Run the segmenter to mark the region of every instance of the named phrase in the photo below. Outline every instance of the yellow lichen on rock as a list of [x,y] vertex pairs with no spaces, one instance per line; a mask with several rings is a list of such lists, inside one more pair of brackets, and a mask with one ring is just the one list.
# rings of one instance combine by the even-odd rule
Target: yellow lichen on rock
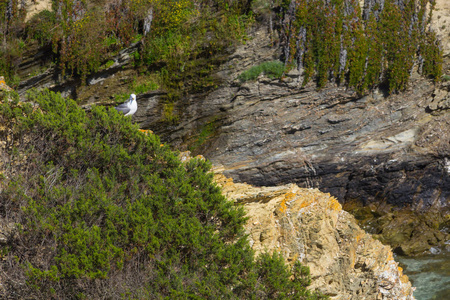
[[222,189],[224,195],[229,199],[243,204],[248,216],[248,221],[245,227],[252,247],[257,254],[265,251],[282,253],[288,263],[298,261],[309,266],[313,280],[311,287],[331,296],[331,299],[414,299],[412,294],[414,289],[394,260],[391,249],[364,232],[357,224],[353,216],[342,210],[342,206],[335,198],[316,189],[305,189],[293,184],[273,187],[256,187],[243,183],[236,183],[222,174],[223,167],[214,167],[215,181]]
[[332,197],[330,197],[330,199],[328,203],[328,208],[333,210],[338,211],[342,210],[342,206],[338,201],[336,198]]
[[283,199],[279,206],[278,210],[282,213],[285,213],[287,211],[286,200],[287,199]]
[[401,282],[406,284],[407,283],[409,282],[409,279],[407,275],[402,275],[400,278]]

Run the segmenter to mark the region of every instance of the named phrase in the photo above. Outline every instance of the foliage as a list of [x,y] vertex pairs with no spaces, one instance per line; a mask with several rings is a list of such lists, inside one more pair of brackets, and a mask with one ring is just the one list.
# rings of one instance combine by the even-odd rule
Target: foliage
[[281,255],[263,256],[256,261],[244,233],[243,225],[246,220],[243,209],[226,200],[212,180],[209,163],[196,158],[182,164],[176,154],[162,144],[154,134],[146,135],[138,131],[138,127],[111,108],[93,107],[88,113],[79,108],[75,102],[48,91],[28,93],[28,103],[18,103],[18,95],[12,95],[12,101],[3,101],[0,106],[1,135],[6,144],[0,195],[0,216],[7,223],[15,224],[15,229],[8,237],[8,244],[2,247],[1,275],[4,297],[41,299],[45,298],[102,299],[188,298],[193,299],[217,298],[254,299],[258,294],[260,299],[272,299],[272,295],[288,299],[316,299],[304,289],[309,283],[303,269],[298,266],[291,271],[285,266]]
[[450,81],[450,75],[443,75],[442,78],[442,80],[446,82],[449,81]]
[[281,254],[275,252],[272,254],[264,253],[259,256],[256,261],[256,266],[257,274],[259,275],[257,285],[263,298],[268,299],[287,299],[291,298],[298,299],[327,299],[327,297],[317,292],[310,291],[302,288],[311,284],[311,278],[309,268],[302,265],[298,262],[295,262],[291,268],[285,265],[284,260]]
[[104,67],[106,69],[111,67],[115,63],[114,60],[109,60],[101,67]]
[[137,82],[136,77],[132,82],[130,88],[132,89],[133,93],[138,94],[147,93],[145,92],[156,90],[159,88],[158,84],[155,82],[150,78],[146,78],[146,80],[145,81],[141,81]]
[[279,61],[270,61],[268,62],[264,62],[256,66],[254,66],[240,74],[238,78],[243,82],[251,80],[255,80],[262,73],[272,79],[277,78],[281,78],[285,70],[285,67],[283,63]]
[[173,102],[167,102],[169,103],[165,103],[163,107],[163,120],[168,123],[170,124],[174,124],[179,121],[179,116],[174,113],[175,103]]
[[160,1],[155,7],[155,14],[154,25],[157,29],[153,32],[158,35],[164,32],[168,32],[175,31],[183,25],[188,19],[192,14],[198,14],[198,12],[195,8],[194,1],[182,0],[171,0],[167,1]]
[[[19,44],[29,45],[36,40],[43,46],[52,45],[55,62],[64,76],[80,76],[84,84],[88,75],[110,65],[113,56],[132,43],[139,42],[139,50],[133,53],[134,60],[132,65],[139,73],[160,74],[158,85],[173,95],[172,99],[165,99],[166,102],[175,101],[189,91],[195,92],[216,87],[219,80],[210,74],[224,59],[223,52],[236,41],[243,42],[247,39],[246,32],[254,20],[249,9],[251,1],[246,3],[241,1],[173,0],[168,1],[156,0],[125,0],[121,1],[103,0],[52,0],[52,11],[44,11],[24,22],[24,11],[18,9],[17,0],[9,0],[0,4],[0,38],[6,37],[7,45],[0,49],[0,71],[10,85],[20,63],[23,51]],[[14,3],[14,15],[6,15],[7,3]]]
[[35,15],[30,19],[26,28],[28,32],[27,31],[27,36],[32,39],[36,40],[42,45],[49,43],[51,43],[54,29],[56,25],[56,17],[55,13],[47,10],[44,10],[39,13]]
[[423,0],[386,0],[381,8],[379,3],[367,7],[363,16],[358,0],[335,0],[331,1],[315,0],[305,0],[291,1],[283,0],[280,4],[282,10],[281,35],[286,65],[293,68],[295,65],[304,70],[305,84],[314,77],[318,87],[323,87],[330,79],[338,82],[345,82],[362,94],[378,84],[387,84],[391,93],[404,90],[416,64],[420,73],[438,80],[442,73],[442,53],[435,35],[428,26],[435,1]]
[[227,5],[214,5],[210,6],[208,1],[194,2],[189,10],[189,14],[178,11],[181,17],[189,19],[182,24],[174,21],[171,27],[163,25],[169,22],[161,21],[155,16],[154,30],[149,34],[149,38],[145,39],[140,54],[141,64],[149,69],[159,69],[160,73],[161,84],[169,93],[173,95],[171,101],[175,101],[188,92],[195,92],[217,86],[217,80],[209,75],[224,59],[220,54],[228,47],[237,41],[246,41],[246,30],[254,21],[251,15],[241,14],[239,9],[223,8]]
[[17,0],[0,1],[0,42],[1,40],[0,49],[0,72],[5,78],[8,84],[12,87],[14,87],[13,80],[12,80],[15,75],[14,69],[17,68],[24,50],[24,42],[19,33],[23,30],[23,22],[26,13],[24,7],[19,5]]

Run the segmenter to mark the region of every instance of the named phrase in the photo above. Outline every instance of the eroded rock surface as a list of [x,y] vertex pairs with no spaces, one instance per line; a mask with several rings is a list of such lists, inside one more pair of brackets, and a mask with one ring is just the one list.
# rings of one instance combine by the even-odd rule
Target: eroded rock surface
[[435,0],[435,10],[433,11],[433,15],[431,25],[436,33],[438,37],[441,41],[443,53],[447,57],[450,53],[450,2],[447,0]]
[[30,19],[35,15],[44,10],[50,10],[51,12],[52,6],[52,1],[50,0],[25,0],[26,10],[27,11],[26,20]]
[[450,252],[450,236],[449,232],[450,224],[450,215],[445,215],[435,211],[419,212],[407,209],[401,209],[385,203],[380,203],[363,206],[359,203],[355,202],[349,202],[344,205],[344,209],[352,213],[358,221],[359,225],[385,244],[390,245],[397,254],[409,256],[427,254],[437,254]]
[[[232,179],[218,173],[215,180],[222,188],[224,194],[230,199],[242,204],[248,213],[249,220],[246,227],[252,247],[258,253],[266,251],[280,251],[288,261],[293,262],[298,260],[310,268],[313,281],[311,288],[319,290],[335,299],[413,299],[413,290],[407,276],[402,274],[402,270],[394,260],[393,255],[389,247],[374,239],[358,226],[353,216],[343,210],[337,199],[316,189],[300,188],[294,184],[272,187],[255,187],[241,183],[233,183]],[[224,168],[214,170],[220,172]]]

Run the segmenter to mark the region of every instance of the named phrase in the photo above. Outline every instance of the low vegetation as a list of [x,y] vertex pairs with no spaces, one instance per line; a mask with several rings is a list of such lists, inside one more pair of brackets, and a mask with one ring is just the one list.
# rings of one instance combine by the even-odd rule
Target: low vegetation
[[243,209],[226,200],[212,180],[208,162],[196,158],[182,164],[176,154],[163,145],[155,135],[141,133],[135,125],[111,108],[95,107],[87,113],[73,101],[51,92],[29,93],[29,103],[19,103],[15,96],[12,101],[2,100],[0,107],[1,140],[5,142],[2,149],[2,176],[0,192],[0,218],[2,225],[8,226],[7,243],[0,246],[1,259],[0,264],[1,298],[63,299],[187,299],[324,299],[325,297],[306,290],[310,282],[309,270],[297,263],[291,268],[285,266],[282,256],[266,254],[255,258],[244,233],[243,225],[246,220]]
[[268,62],[264,62],[256,66],[252,67],[248,70],[239,75],[239,80],[243,82],[251,80],[255,80],[260,74],[264,74],[268,77],[272,79],[276,78],[280,79],[285,70],[284,64],[280,61],[270,61]]

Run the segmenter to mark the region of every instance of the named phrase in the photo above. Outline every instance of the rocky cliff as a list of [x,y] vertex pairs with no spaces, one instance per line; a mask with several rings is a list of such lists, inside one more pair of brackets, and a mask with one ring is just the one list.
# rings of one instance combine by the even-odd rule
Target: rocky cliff
[[216,166],[216,181],[222,188],[224,193],[228,198],[245,207],[249,218],[246,227],[252,247],[258,253],[266,251],[277,251],[282,253],[288,262],[300,261],[310,267],[312,278],[312,288],[317,289],[335,299],[413,299],[413,290],[407,276],[402,274],[402,270],[394,260],[390,248],[375,240],[358,226],[353,216],[343,210],[337,199],[316,189],[300,188],[294,184],[272,187],[256,187],[241,183],[235,183],[221,173],[224,169]]
[[[216,90],[199,98],[194,95],[178,106],[182,121],[174,128],[160,128],[156,130],[176,146],[190,146],[197,132],[210,123],[215,129],[208,142],[197,150],[215,163],[224,165],[226,173],[236,180],[257,185],[273,185],[292,182],[305,186],[316,187],[331,193],[341,201],[358,199],[366,203],[383,200],[400,205],[408,205],[428,209],[446,206],[450,195],[448,169],[450,148],[448,131],[449,117],[448,110],[450,106],[447,83],[437,87],[428,81],[413,75],[411,85],[404,93],[387,96],[382,88],[360,98],[354,91],[331,84],[318,91],[313,84],[301,87],[302,75],[294,70],[281,80],[261,76],[258,80],[240,84],[236,78],[246,69],[261,62],[277,58],[279,54],[275,48],[270,47],[270,36],[264,27],[254,32],[254,39],[234,52],[230,59],[216,75],[221,77],[225,83]],[[146,112],[142,110],[135,120],[141,121]]]
[[[224,166],[224,174],[239,182],[245,182],[259,186],[268,186],[295,183],[302,187],[317,188],[334,196],[342,203],[351,208],[356,203],[371,207],[369,212],[360,217],[374,219],[383,214],[387,220],[382,225],[370,224],[374,233],[383,234],[383,227],[397,228],[410,234],[395,237],[385,241],[394,244],[399,253],[418,254],[436,245],[443,246],[449,238],[448,234],[450,187],[450,82],[444,81],[437,85],[413,73],[407,91],[389,96],[382,87],[363,97],[357,95],[353,90],[330,83],[319,91],[313,83],[302,87],[303,78],[300,72],[293,70],[280,80],[261,75],[257,80],[243,83],[237,77],[251,67],[266,61],[277,60],[281,57],[280,47],[274,43],[278,38],[266,19],[265,25],[254,28],[247,43],[235,49],[229,49],[230,56],[213,75],[221,83],[216,89],[200,94],[191,94],[176,103],[172,112],[179,122],[171,124],[163,123],[164,107],[160,97],[165,94],[161,91],[138,95],[139,110],[133,119],[145,129],[151,129],[174,147],[203,154],[215,164]],[[138,44],[118,54],[111,67],[89,77],[87,86],[82,86],[76,81],[66,81],[57,76],[51,68],[42,74],[21,83],[18,93],[23,94],[31,87],[46,86],[87,103],[103,102],[124,85],[124,78],[133,76],[130,66],[130,54],[138,48]],[[442,40],[444,57],[449,55],[448,36],[449,8],[446,0],[437,1],[432,24]],[[400,207],[412,210],[411,217],[406,220],[388,216]],[[423,232],[431,233],[415,247],[404,246],[413,238],[423,239]],[[425,212],[430,212],[434,222],[416,221]],[[448,71],[447,61],[444,72]]]
[[[420,254],[436,245],[442,246],[449,239],[445,224],[448,220],[450,192],[450,113],[449,81],[436,86],[431,82],[413,74],[410,85],[404,93],[388,95],[381,88],[362,98],[351,90],[331,84],[318,91],[313,84],[301,87],[302,75],[293,70],[281,80],[273,80],[263,76],[252,82],[240,83],[236,78],[245,70],[261,62],[277,58],[279,54],[275,48],[270,46],[270,36],[267,28],[260,28],[254,32],[254,38],[245,45],[237,49],[217,75],[225,82],[222,86],[207,95],[193,95],[177,107],[182,120],[178,126],[160,128],[147,117],[158,113],[155,104],[147,111],[141,110],[136,119],[163,136],[165,140],[178,147],[186,147],[203,154],[215,164],[223,165],[225,174],[236,181],[261,186],[295,183],[303,187],[313,187],[330,193],[342,203],[358,202],[364,205],[372,205],[372,219],[402,207],[415,212],[406,221],[394,218],[383,224],[411,234],[395,238],[395,247],[401,254]],[[432,212],[432,219],[437,221],[433,224],[416,221],[424,211]],[[196,148],[199,135],[204,131],[210,132],[205,143]],[[382,225],[371,230],[375,233],[383,233]],[[422,232],[428,232],[431,236],[425,238]],[[153,99],[146,103],[158,103]],[[394,242],[393,238],[384,242]]]

